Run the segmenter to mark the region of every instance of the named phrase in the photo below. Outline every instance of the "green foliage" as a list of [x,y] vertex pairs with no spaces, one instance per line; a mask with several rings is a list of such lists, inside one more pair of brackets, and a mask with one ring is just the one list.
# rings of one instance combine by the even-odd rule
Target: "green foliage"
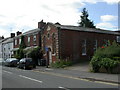
[[18,59],[20,59],[24,58],[25,54],[24,56],[24,49],[26,46],[24,40],[24,36],[21,36],[21,42],[18,50],[17,51],[16,55],[14,56]]
[[43,56],[43,54],[40,47],[35,47],[37,48],[32,48],[28,50],[26,50],[24,51],[27,56],[28,57],[32,58],[36,63],[37,65],[37,60],[42,58]]
[[57,68],[63,68],[67,66],[71,66],[72,64],[72,62],[70,61],[66,61],[62,60],[60,61],[56,61],[56,62],[51,64],[52,67]]
[[80,16],[81,20],[81,22],[79,22],[79,26],[84,27],[95,28],[93,21],[89,20],[88,17],[89,15],[87,11],[86,12],[86,8],[83,8],[82,15]]
[[112,73],[112,69],[118,65],[119,65],[119,62],[117,61],[115,61],[109,58],[102,58],[102,60],[100,62],[100,66],[105,68],[106,69],[108,73]]
[[24,36],[22,34],[21,38],[21,42],[19,48],[19,49],[23,49],[27,47],[26,46],[24,40]]
[[90,64],[92,67],[92,71],[95,72],[99,72],[99,70],[102,66],[103,67],[107,70],[108,73],[112,73],[112,69],[116,67],[118,64],[119,66],[120,60],[120,45],[119,45],[115,42],[113,42],[112,45],[106,46],[103,48],[98,48],[95,53],[93,57],[90,62]]

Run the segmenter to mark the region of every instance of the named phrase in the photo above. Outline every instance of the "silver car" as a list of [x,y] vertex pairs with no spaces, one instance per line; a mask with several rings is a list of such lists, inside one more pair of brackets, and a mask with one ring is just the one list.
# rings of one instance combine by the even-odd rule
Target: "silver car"
[[16,68],[18,60],[19,59],[13,58],[8,58],[5,62],[5,64],[3,65],[8,66],[15,66]]

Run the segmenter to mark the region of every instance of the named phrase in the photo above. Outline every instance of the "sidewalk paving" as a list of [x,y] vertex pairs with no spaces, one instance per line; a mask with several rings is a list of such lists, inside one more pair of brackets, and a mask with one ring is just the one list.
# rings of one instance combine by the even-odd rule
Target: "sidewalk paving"
[[59,68],[61,69],[53,68],[47,68],[44,66],[37,66],[35,70],[39,71],[48,72],[59,74],[67,75],[70,76],[80,78],[89,80],[94,81],[100,81],[113,83],[117,83],[118,84],[119,83],[120,85],[120,79],[118,78],[120,75],[120,74],[114,74],[100,73],[95,73],[89,72],[89,68],[88,64],[82,64],[81,66],[79,65],[68,67],[63,69]]

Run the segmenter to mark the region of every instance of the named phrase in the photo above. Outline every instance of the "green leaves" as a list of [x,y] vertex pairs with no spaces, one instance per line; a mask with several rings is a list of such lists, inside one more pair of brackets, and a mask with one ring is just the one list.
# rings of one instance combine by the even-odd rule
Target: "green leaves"
[[98,48],[90,62],[90,64],[92,67],[92,71],[95,72],[99,72],[99,69],[103,67],[107,70],[108,73],[112,73],[113,68],[117,67],[120,63],[120,45],[119,45],[115,42],[113,42],[112,45],[105,46],[105,48]]

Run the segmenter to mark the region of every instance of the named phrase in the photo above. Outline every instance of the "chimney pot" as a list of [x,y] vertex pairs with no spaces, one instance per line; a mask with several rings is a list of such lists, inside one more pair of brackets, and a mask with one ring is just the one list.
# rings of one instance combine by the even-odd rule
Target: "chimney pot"
[[15,33],[11,33],[11,38],[15,37]]
[[17,32],[17,36],[23,33],[18,31]]

